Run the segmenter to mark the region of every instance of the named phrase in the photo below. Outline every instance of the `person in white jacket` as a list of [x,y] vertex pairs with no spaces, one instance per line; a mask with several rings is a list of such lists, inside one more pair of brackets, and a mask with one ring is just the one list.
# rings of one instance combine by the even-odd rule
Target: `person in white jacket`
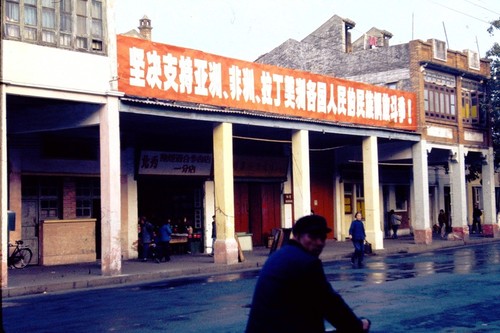
[[398,237],[397,233],[400,225],[401,225],[402,216],[395,213],[394,210],[391,210],[390,213],[390,220],[391,226],[393,233],[392,237],[393,239],[397,239]]

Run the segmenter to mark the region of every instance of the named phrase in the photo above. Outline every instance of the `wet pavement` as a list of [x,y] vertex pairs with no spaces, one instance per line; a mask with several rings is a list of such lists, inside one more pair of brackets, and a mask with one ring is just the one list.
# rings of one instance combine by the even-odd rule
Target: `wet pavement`
[[[232,265],[215,264],[213,257],[205,254],[196,254],[174,255],[170,262],[156,263],[152,261],[144,262],[137,260],[126,260],[122,262],[121,274],[114,276],[102,276],[99,262],[54,266],[29,266],[24,269],[8,269],[8,287],[2,289],[2,298],[90,288],[160,280],[178,277],[192,277],[206,275],[215,275],[219,273],[238,272],[259,269],[265,262],[269,254],[269,249],[264,247],[255,247],[252,251],[244,251],[245,261]],[[471,235],[470,239],[465,242],[461,240],[442,240],[436,237],[430,245],[415,244],[412,237],[404,236],[397,239],[384,239],[384,249],[375,250],[371,256],[390,254],[420,253],[444,248],[493,242],[500,242],[500,239],[488,238],[477,235]],[[351,241],[339,241],[329,240],[320,258],[325,262],[349,260],[352,249]]]
[[[500,332],[500,267],[500,242],[491,240],[475,240],[465,245],[443,246],[448,244],[442,243],[433,250],[378,254],[366,258],[364,268],[353,268],[347,256],[339,260],[325,261],[324,268],[327,278],[357,315],[372,319],[372,333],[404,332],[468,333],[475,332]],[[243,332],[248,318],[252,296],[259,273],[259,269],[246,269],[233,272],[186,276],[100,288],[90,288],[66,292],[57,292],[3,299],[2,306],[5,332],[37,332],[41,333],[90,332],[173,332],[194,333],[198,332],[231,333]],[[401,250],[401,246],[394,242],[394,249]]]

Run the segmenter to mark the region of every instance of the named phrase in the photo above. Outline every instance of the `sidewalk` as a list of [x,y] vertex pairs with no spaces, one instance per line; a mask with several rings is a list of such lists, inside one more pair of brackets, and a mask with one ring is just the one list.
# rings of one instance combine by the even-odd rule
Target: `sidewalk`
[[[151,281],[170,278],[223,273],[260,268],[265,262],[269,254],[269,249],[264,247],[254,247],[253,251],[244,251],[245,261],[232,265],[215,264],[211,256],[204,254],[173,255],[170,262],[156,263],[152,261],[144,262],[137,260],[127,260],[122,262],[122,274],[115,276],[101,276],[100,262],[53,266],[29,266],[24,269],[8,269],[8,287],[2,290],[2,298],[89,288]],[[471,235],[470,239],[466,242],[459,240],[453,241],[434,238],[431,245],[416,245],[411,236],[403,236],[396,240],[390,239],[384,239],[384,250],[374,250],[374,255],[383,255],[401,253],[414,253],[428,251],[443,248],[500,241],[500,239],[488,238],[477,235]],[[320,258],[325,262],[341,260],[348,260],[353,249],[350,241],[340,242],[329,239]]]

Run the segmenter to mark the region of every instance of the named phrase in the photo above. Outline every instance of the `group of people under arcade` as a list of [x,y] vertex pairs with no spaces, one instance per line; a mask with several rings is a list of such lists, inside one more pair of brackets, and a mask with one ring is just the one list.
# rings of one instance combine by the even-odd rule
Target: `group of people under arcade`
[[171,242],[173,235],[183,235],[186,239],[182,252],[186,253],[190,253],[189,248],[187,244],[193,236],[193,228],[186,217],[178,224],[172,225],[171,219],[166,219],[159,223],[152,222],[144,215],[139,217],[138,234],[139,238],[138,247],[139,256],[140,260],[145,261],[152,260],[158,263],[162,261],[167,262],[171,260],[172,250]]
[[[441,239],[446,239],[447,233],[451,232],[451,225],[448,214],[446,213],[444,209],[440,209],[438,216],[438,224],[434,228],[434,232],[440,234]],[[483,233],[481,224],[481,220],[482,212],[478,205],[475,203],[472,216],[473,220],[472,221],[472,225],[470,231],[471,234],[481,234]]]

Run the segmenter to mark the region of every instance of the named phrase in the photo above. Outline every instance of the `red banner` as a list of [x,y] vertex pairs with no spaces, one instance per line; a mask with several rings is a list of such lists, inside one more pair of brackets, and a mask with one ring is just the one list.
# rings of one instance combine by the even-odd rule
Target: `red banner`
[[247,110],[260,111],[283,115],[336,122],[366,125],[416,131],[416,95],[412,93],[294,70],[233,59],[210,54],[195,50],[157,43],[137,38],[117,35],[119,89],[127,95],[196,103]]

